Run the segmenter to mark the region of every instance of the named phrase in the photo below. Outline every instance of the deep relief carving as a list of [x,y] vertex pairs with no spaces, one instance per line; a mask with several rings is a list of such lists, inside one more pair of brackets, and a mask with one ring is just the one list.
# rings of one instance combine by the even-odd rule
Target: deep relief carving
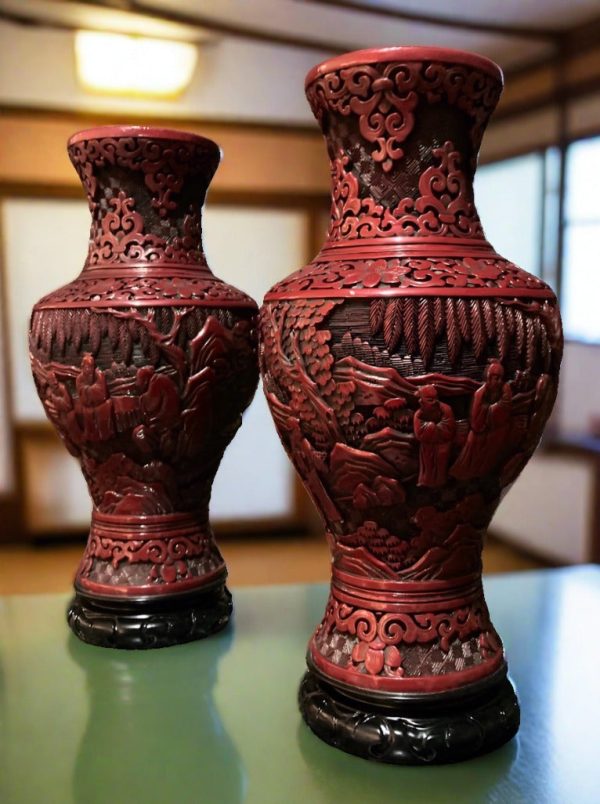
[[218,146],[210,141],[197,138],[183,140],[146,137],[108,137],[86,139],[69,145],[69,156],[87,192],[92,221],[87,266],[124,265],[133,262],[144,262],[152,264],[205,264],[201,243],[200,212],[209,182],[217,167],[220,156]]
[[80,277],[45,297],[35,306],[31,319],[29,344],[33,375],[44,410],[70,453],[79,460],[94,506],[87,545],[75,579],[75,595],[68,612],[69,623],[79,638],[97,645],[126,648],[158,647],[203,637],[226,625],[231,609],[231,597],[225,586],[226,568],[210,527],[208,509],[212,483],[226,448],[234,436],[257,387],[257,306],[250,297],[212,276],[202,248],[201,212],[206,192],[220,158],[220,148],[210,140],[183,132],[132,126],[111,126],[75,134],[69,142],[68,153],[86,190],[92,219],[87,259]]
[[[203,540],[181,536],[176,536],[170,539],[164,538],[130,540],[121,540],[98,536],[93,529],[86,549],[80,573],[82,578],[89,578],[102,582],[103,577],[113,577],[112,573],[98,571],[95,559],[110,563],[112,569],[119,570],[121,563],[152,565],[146,577],[146,583],[171,583],[222,568],[222,560],[207,537]],[[198,558],[202,561],[190,561]],[[199,568],[201,572],[193,572]]]
[[[562,346],[556,306],[547,301],[494,298],[423,298],[409,296],[395,299],[377,298],[362,301],[301,299],[265,303],[261,315],[261,361],[265,390],[280,437],[325,521],[333,551],[334,570],[361,577],[417,582],[446,581],[481,572],[482,537],[503,491],[514,481],[536,447],[556,394],[556,374]],[[380,638],[373,616],[356,615],[372,639],[352,643],[344,655],[349,668],[355,665],[368,674],[377,666],[381,675],[404,675],[399,647]],[[455,637],[473,655],[475,650],[467,633],[476,630],[479,655],[494,654],[495,637],[482,620],[482,611],[459,607],[454,616],[463,627]],[[347,633],[346,616],[335,610],[336,633]],[[426,626],[420,631],[432,640],[431,620],[424,611]]]
[[141,175],[144,183],[152,198],[151,204],[161,218],[168,217],[178,206],[178,197],[190,177],[197,177],[206,189],[217,167],[220,157],[218,146],[209,140],[196,137],[184,139],[155,138],[150,131],[148,136],[118,136],[94,137],[77,141],[69,145],[69,156],[90,199],[95,203],[102,188],[98,178],[98,171],[116,167]]
[[84,586],[89,583],[107,586],[150,586],[155,589],[183,582],[193,584],[195,579],[215,577],[223,571],[223,560],[216,546],[204,511],[155,515],[129,516],[126,521],[118,515],[102,514],[97,508],[92,515],[92,527],[78,574],[79,583]]
[[267,298],[292,298],[304,292],[338,293],[345,296],[355,295],[356,291],[379,288],[394,289],[399,292],[408,288],[420,289],[424,292],[434,293],[449,289],[458,293],[462,289],[480,289],[489,292],[493,289],[542,292],[549,297],[553,294],[543,281],[524,272],[511,262],[500,257],[481,257],[468,256],[461,258],[428,258],[424,257],[386,258],[323,261],[319,259],[294,273],[274,286]]
[[314,68],[307,78],[307,97],[325,135],[333,175],[329,237],[314,262],[279,283],[266,295],[260,318],[260,362],[266,396],[281,440],[321,515],[332,554],[332,586],[329,607],[308,648],[309,673],[300,690],[300,706],[310,727],[327,742],[364,757],[391,762],[454,761],[505,743],[518,729],[518,703],[508,681],[502,644],[491,623],[481,589],[481,551],[486,530],[500,500],[533,454],[555,401],[562,348],[560,319],[552,289],[499,255],[486,240],[474,203],[473,179],[481,137],[501,91],[502,71],[483,57],[436,48],[393,48],[344,54]]
[[211,273],[194,269],[193,273],[179,274],[172,271],[162,275],[142,276],[104,275],[100,277],[95,270],[92,275],[88,270],[71,283],[41,299],[36,308],[57,308],[65,304],[82,306],[105,307],[143,305],[152,302],[159,302],[164,305],[177,305],[187,302],[210,305],[225,303],[237,306],[249,307],[254,303],[245,293],[216,279]]
[[[86,310],[46,310],[33,312],[30,340],[31,358],[35,382],[47,414],[71,453],[79,459],[93,499],[96,513],[139,518],[142,523],[136,538],[135,527],[126,520],[112,533],[102,533],[100,524],[95,520],[79,575],[115,585],[135,578],[136,585],[171,583],[198,576],[223,566],[206,521],[211,484],[224,450],[241,423],[240,413],[251,400],[256,382],[256,331],[252,315],[204,308],[162,308],[114,309],[99,313]],[[158,534],[149,533],[148,517],[186,512],[194,512],[193,521],[160,521]],[[127,572],[99,571],[108,563],[116,570],[124,563]],[[137,564],[143,568],[141,575],[134,569]]]
[[336,587],[334,586],[329,600],[324,619],[315,633],[313,660],[317,656],[325,660],[323,667],[325,673],[329,664],[352,673],[365,674],[373,679],[438,676],[478,667],[499,657],[502,651],[501,642],[490,621],[489,614],[481,593],[466,598],[463,605],[451,610],[439,611],[389,611],[366,608],[364,602],[349,603],[336,598]]
[[316,118],[328,135],[328,114],[335,113],[345,117],[357,116],[360,136],[371,145],[370,155],[374,163],[379,164],[388,173],[404,155],[403,145],[413,130],[419,105],[425,102],[432,105],[444,102],[464,112],[472,121],[470,135],[474,155],[478,152],[484,128],[500,97],[501,85],[498,79],[473,67],[421,62],[401,63],[385,63],[354,65],[333,71],[319,77],[307,87],[307,97]]
[[183,219],[183,235],[169,238],[167,244],[164,237],[144,231],[145,225],[144,218],[134,210],[135,201],[121,190],[117,196],[107,199],[107,212],[99,218],[98,224],[93,231],[91,249],[88,259],[88,266],[103,265],[126,264],[135,260],[154,262],[185,264],[195,264],[204,261],[203,253],[195,248],[200,241],[200,224],[198,212],[190,211]]
[[374,201],[372,197],[362,197],[360,183],[350,170],[350,158],[341,151],[332,162],[332,201],[329,237],[333,241],[343,238],[439,235],[458,237],[483,237],[483,231],[468,189],[467,179],[461,168],[461,154],[455,150],[452,142],[447,141],[443,146],[432,150],[434,164],[426,168],[421,175],[418,184],[419,196],[415,199],[409,197],[401,199],[395,207],[389,208]]

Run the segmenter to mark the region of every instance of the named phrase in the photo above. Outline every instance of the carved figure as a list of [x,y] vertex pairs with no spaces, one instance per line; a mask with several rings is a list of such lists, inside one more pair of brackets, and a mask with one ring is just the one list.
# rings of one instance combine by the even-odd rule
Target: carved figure
[[470,429],[465,446],[451,469],[451,474],[458,479],[464,480],[485,475],[495,470],[507,451],[509,434],[512,399],[512,392],[509,384],[504,382],[504,369],[499,361],[492,359],[485,370],[485,383],[474,393],[470,415]]
[[108,396],[108,391],[104,374],[101,370],[96,368],[93,354],[83,354],[80,371],[76,378],[77,403],[77,411],[83,421],[83,438],[89,441],[101,441],[110,439],[114,432],[112,418],[112,403]]
[[[48,417],[59,431],[62,438],[70,452],[74,455],[78,455],[78,446],[81,442],[83,435],[77,418],[73,400],[66,386],[58,380],[55,371],[49,369],[46,374],[47,385],[44,397],[44,403]],[[40,387],[44,387],[41,382]]]
[[434,385],[421,386],[417,394],[420,406],[414,415],[414,429],[416,438],[420,441],[418,485],[436,488],[443,485],[447,477],[447,469],[451,445],[455,435],[456,426],[453,412],[450,406],[439,401],[436,389]]
[[120,126],[81,132],[70,139],[68,152],[86,190],[92,219],[88,256],[82,273],[71,283],[40,300],[32,312],[30,350],[34,378],[47,414],[72,454],[79,459],[94,503],[88,543],[75,580],[76,595],[67,614],[71,627],[80,639],[104,646],[131,648],[160,647],[205,636],[227,624],[232,599],[225,585],[226,569],[207,520],[211,485],[225,449],[241,423],[241,414],[252,398],[257,382],[255,318],[258,309],[252,299],[213,276],[206,262],[201,241],[201,211],[208,185],[221,157],[216,143],[195,135],[160,129]]
[[325,740],[349,752],[388,762],[445,762],[465,758],[502,744],[518,730],[518,702],[507,676],[502,644],[490,620],[481,585],[481,550],[486,529],[507,485],[513,482],[535,449],[554,401],[562,347],[559,315],[552,289],[495,252],[486,238],[474,204],[472,182],[483,130],[499,98],[503,79],[496,64],[473,54],[434,48],[388,48],[347,54],[315,67],[306,78],[306,94],[326,138],[332,177],[331,219],[326,243],[313,261],[273,287],[266,296],[260,319],[260,362],[266,394],[280,437],[322,517],[332,553],[332,583],[328,607],[308,646],[308,673],[300,689],[300,707],[309,726]]
[[168,376],[157,374],[153,366],[144,366],[137,370],[136,385],[139,394],[140,410],[145,424],[140,424],[133,432],[136,442],[142,450],[150,454],[156,450],[164,450],[165,454],[172,455],[177,447],[172,435],[176,431],[181,413],[180,396],[176,387],[173,382]]

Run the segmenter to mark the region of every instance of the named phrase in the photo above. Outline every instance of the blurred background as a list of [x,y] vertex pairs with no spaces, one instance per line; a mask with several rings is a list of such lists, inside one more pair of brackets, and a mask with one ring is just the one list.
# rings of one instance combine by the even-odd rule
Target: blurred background
[[[474,50],[497,61],[505,71],[506,90],[484,140],[476,183],[476,201],[488,237],[499,252],[550,283],[559,293],[567,341],[558,402],[542,446],[496,514],[485,559],[486,571],[515,570],[548,565],[600,561],[600,271],[598,267],[600,236],[600,11],[597,0],[485,0],[468,5],[458,0],[363,0],[172,0],[63,2],[59,0],[0,0],[0,593],[68,590],[85,539],[91,504],[77,463],[69,456],[45,418],[30,376],[26,334],[30,308],[39,297],[77,276],[85,258],[89,225],[87,205],[64,148],[69,135],[82,128],[109,123],[159,124],[191,130],[217,140],[225,155],[209,193],[204,225],[206,251],[213,271],[261,301],[268,287],[312,258],[323,241],[328,211],[328,173],[324,146],[303,94],[304,76],[311,66],[335,54],[364,47],[419,44]],[[313,511],[277,439],[260,388],[238,435],[227,452],[215,483],[211,508],[213,523],[230,568],[232,584],[327,580],[328,552]]]

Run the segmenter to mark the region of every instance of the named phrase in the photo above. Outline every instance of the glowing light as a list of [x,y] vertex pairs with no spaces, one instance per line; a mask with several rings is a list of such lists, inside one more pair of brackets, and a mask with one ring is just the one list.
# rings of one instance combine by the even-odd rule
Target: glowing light
[[195,46],[187,43],[120,34],[85,31],[78,31],[75,35],[75,49],[78,78],[83,86],[88,90],[110,94],[162,97],[175,97],[183,91],[191,80],[197,60],[197,50]]

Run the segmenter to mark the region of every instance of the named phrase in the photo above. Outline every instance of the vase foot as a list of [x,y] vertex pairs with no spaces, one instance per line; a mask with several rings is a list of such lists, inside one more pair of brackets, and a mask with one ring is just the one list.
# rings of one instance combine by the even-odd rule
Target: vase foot
[[348,697],[309,669],[302,680],[299,691],[299,706],[305,722],[320,739],[341,750],[373,761],[411,765],[452,763],[468,759],[495,749],[509,741],[518,731],[520,719],[519,703],[514,689],[504,670],[492,683],[477,687],[477,691],[447,695],[438,694],[430,696],[432,700],[408,700],[387,705]]
[[141,599],[109,599],[90,596],[77,591],[68,608],[67,619],[70,627],[76,636],[84,642],[103,647],[134,650],[166,647],[204,638],[226,627],[232,612],[232,596],[223,582],[218,586],[202,592],[177,596],[170,596],[161,600],[149,598]]

